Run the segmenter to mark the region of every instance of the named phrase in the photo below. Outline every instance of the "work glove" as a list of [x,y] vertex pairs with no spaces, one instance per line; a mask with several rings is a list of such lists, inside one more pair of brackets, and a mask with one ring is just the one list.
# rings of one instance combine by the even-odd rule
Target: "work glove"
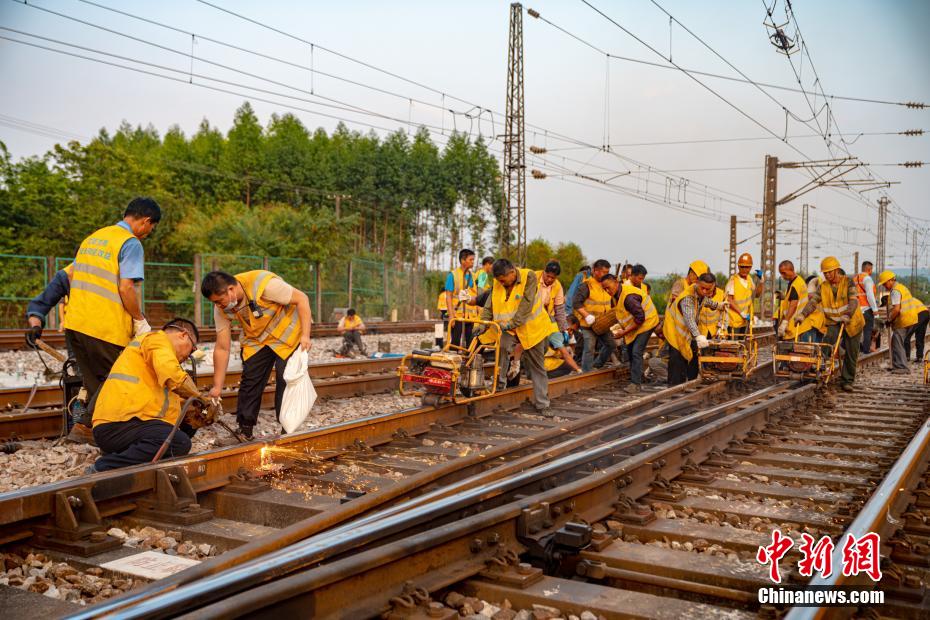
[[28,330],[25,335],[26,344],[30,347],[34,349],[38,349],[38,345],[36,341],[41,338],[43,331],[41,324],[36,326],[31,326]]
[[521,364],[520,360],[513,360],[511,363],[506,376],[508,380],[512,380],[518,376],[520,372],[521,368]]
[[788,327],[788,323],[787,321],[783,321],[779,324],[777,332],[778,336],[778,337],[782,338],[784,337]]
[[595,319],[594,315],[590,314],[589,314],[585,316],[585,322],[588,326],[592,326],[594,324],[595,320]]
[[699,335],[695,340],[699,349],[704,349],[709,346],[709,342],[707,338],[703,335]]
[[458,299],[461,303],[461,301],[465,301],[467,302],[470,298],[471,296],[469,291],[465,290],[460,290],[458,294]]
[[563,342],[564,345],[569,345],[570,343],[570,337],[567,331],[562,331],[561,334],[562,334]]
[[133,337],[137,337],[151,331],[151,327],[145,318],[143,318],[138,320],[134,319],[133,322]]
[[757,277],[761,279],[763,276],[763,271],[760,269],[758,269],[754,271],[754,272]]

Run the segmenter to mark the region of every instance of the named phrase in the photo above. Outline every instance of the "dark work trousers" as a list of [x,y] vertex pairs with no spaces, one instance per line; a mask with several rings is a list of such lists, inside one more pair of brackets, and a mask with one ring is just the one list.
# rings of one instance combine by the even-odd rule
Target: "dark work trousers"
[[548,379],[555,379],[570,374],[573,369],[566,364],[564,363],[556,369],[547,372]]
[[744,326],[729,329],[729,332],[735,335],[745,335],[748,329],[748,325],[742,325]]
[[358,349],[361,355],[367,355],[365,346],[362,339],[361,333],[357,330],[348,330],[343,333],[343,343],[338,352],[341,355],[347,355],[352,352],[353,347]]
[[692,358],[690,362],[683,357],[674,347],[669,346],[668,377],[667,382],[668,386],[674,386],[697,378],[699,373],[698,356],[698,352],[696,342],[691,341]]
[[[858,359],[861,348],[861,333],[851,337],[844,329],[843,336],[843,340],[841,345],[845,353],[842,358],[842,370],[839,383],[852,385],[854,383],[857,370]],[[827,327],[827,332],[824,338],[823,342],[827,343],[834,347],[839,334],[839,325],[835,324]]]
[[925,345],[924,345],[928,324],[930,321],[930,311],[925,311],[918,313],[918,321],[914,328],[913,332],[905,339],[905,350],[907,359],[910,359],[911,345],[911,335],[916,339],[916,354],[915,361],[923,361]]
[[[584,347],[581,365],[583,371],[588,372],[595,368],[600,368],[607,363],[615,349],[615,340],[612,333],[609,330],[603,334],[595,334],[591,328],[583,328],[580,330],[584,343]],[[601,347],[595,359],[595,348],[598,343]]]
[[280,358],[269,346],[264,346],[247,360],[243,362],[236,415],[239,427],[250,432],[257,422],[264,390],[268,383],[271,372],[274,368],[276,378],[275,393],[275,414],[277,419],[280,412],[285,386],[283,375],[287,360]]
[[874,326],[874,314],[871,308],[866,306],[863,310],[863,316],[865,320],[865,325],[862,334],[862,341],[860,351],[863,355],[869,353],[871,348],[871,339]]
[[[174,426],[162,420],[141,420],[135,417],[125,422],[100,423],[93,428],[94,441],[104,454],[93,464],[97,471],[105,471],[143,463],[151,462]],[[191,448],[191,438],[195,431],[183,423],[176,432],[162,458],[187,455]]]
[[[101,340],[73,330],[65,330],[66,341],[70,340],[75,360],[82,375],[83,385],[87,391],[88,403],[93,402],[94,397],[110,372],[113,365],[121,353],[124,347]],[[92,412],[92,407],[88,407],[85,417],[78,422],[90,427]]]
[[[468,348],[472,339],[473,323],[465,323],[458,321],[454,323],[451,332],[451,340],[452,344],[466,348]],[[464,335],[464,342],[463,339],[463,333]]]
[[647,344],[654,330],[651,329],[636,336],[632,343],[628,344],[626,347],[629,352],[630,372],[630,382],[637,385],[641,385],[643,374],[643,359]]

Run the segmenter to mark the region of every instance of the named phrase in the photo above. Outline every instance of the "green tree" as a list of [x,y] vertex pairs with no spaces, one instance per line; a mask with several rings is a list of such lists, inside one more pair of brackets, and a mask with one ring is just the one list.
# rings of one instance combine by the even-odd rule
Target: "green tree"
[[526,257],[526,267],[531,269],[538,270],[543,269],[548,261],[555,257],[555,253],[551,245],[546,241],[540,238],[535,238],[527,244]]
[[587,260],[579,246],[573,242],[560,242],[555,249],[555,257],[560,262],[561,270],[560,281],[566,289],[570,285],[576,274],[582,266],[586,264]]

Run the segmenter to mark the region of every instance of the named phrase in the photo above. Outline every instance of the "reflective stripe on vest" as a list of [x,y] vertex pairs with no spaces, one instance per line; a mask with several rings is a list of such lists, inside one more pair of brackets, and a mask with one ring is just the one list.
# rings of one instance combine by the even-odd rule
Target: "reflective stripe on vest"
[[119,253],[124,243],[133,237],[132,233],[121,226],[115,225],[99,229],[82,242],[74,261],[70,266],[70,293],[68,299],[68,310],[64,317],[63,327],[122,347],[130,341],[132,334],[132,318],[124,308],[119,291],[120,278],[119,263]]
[[616,307],[616,315],[619,323],[624,330],[629,329],[635,322],[633,315],[625,309],[625,299],[632,294],[641,296],[641,305],[644,315],[644,321],[636,330],[625,335],[624,339],[627,344],[632,343],[636,337],[656,327],[659,320],[658,313],[649,294],[645,292],[644,288],[635,286],[631,284],[624,284],[621,290],[620,300]]
[[[515,283],[508,294],[504,286],[495,280],[492,292],[492,315],[495,322],[506,324],[514,318],[522,301],[530,269],[518,269],[520,281]],[[525,323],[514,330],[516,335],[524,349],[531,348],[550,335],[558,331],[540,302],[537,296],[533,301],[531,312],[529,317]]]
[[[857,296],[860,307],[864,308],[870,308],[870,305],[868,301],[867,292],[863,284],[864,278],[869,275],[863,272],[857,274],[853,279],[854,282],[857,288]],[[873,280],[872,288],[873,298],[877,298],[877,289]]]
[[[739,328],[745,326],[747,323],[743,316],[752,314],[753,290],[753,286],[747,287],[739,276],[733,275],[730,280],[733,284],[733,299],[734,307],[728,308],[728,315],[729,323],[731,328]],[[752,284],[751,275],[750,278],[750,284]]]
[[[830,284],[826,279],[821,284],[821,306],[828,326],[837,324],[839,318],[846,315],[849,299],[849,292],[850,278],[842,275],[836,287],[837,291],[835,295]],[[857,306],[857,311],[853,312],[845,328],[848,336],[857,336],[865,326],[865,319]]]
[[671,347],[676,349],[686,361],[691,361],[693,354],[691,349],[692,335],[685,325],[683,316],[680,310],[680,304],[684,302],[689,303],[696,303],[696,298],[692,295],[681,295],[666,309],[665,318],[663,324],[663,334],[666,340]]
[[919,319],[919,313],[924,309],[924,305],[917,298],[913,297],[908,288],[900,283],[896,283],[893,290],[897,291],[901,294],[900,311],[893,323],[894,329],[901,329],[909,327],[918,323]]
[[[716,336],[723,311],[721,305],[716,309],[712,309],[708,306],[702,306],[698,318],[698,326],[701,333],[711,337]],[[726,296],[725,291],[717,287],[712,299],[716,302],[721,303],[725,300]]]
[[[588,286],[588,296],[585,300],[582,307],[590,314],[597,317],[606,313],[611,309],[612,298],[608,292],[604,290],[600,283],[592,277],[588,277],[582,282]],[[583,316],[576,310],[573,314],[584,324]]]
[[237,319],[242,328],[240,340],[243,362],[264,346],[269,346],[281,359],[285,359],[297,348],[301,331],[298,328],[300,322],[296,305],[284,305],[269,301],[262,298],[265,287],[277,275],[268,271],[256,270],[237,274],[235,277],[249,298],[257,305],[261,312],[261,318],[255,318],[247,306],[235,312],[226,312],[227,317]]
[[466,282],[465,277],[466,273],[460,267],[452,270],[454,290],[452,291],[453,303],[455,307],[455,318],[477,318],[479,313],[479,309],[477,305],[464,304],[464,313],[458,300],[458,295],[461,290],[468,290],[471,296],[477,296],[477,289],[475,285],[475,278],[471,271],[467,273],[472,275],[472,285],[469,287],[464,286]]
[[[801,323],[796,324],[791,321],[787,323],[784,339],[788,340],[792,340],[807,332],[816,325],[818,319],[816,312],[813,312],[804,319]],[[809,296],[807,290],[807,286],[804,281],[800,276],[796,276],[789,286],[790,289],[794,289],[798,296],[798,303],[793,317],[798,317],[806,307],[809,301]],[[781,313],[783,318],[785,316],[790,302],[787,297],[787,293],[780,305],[782,309]]]

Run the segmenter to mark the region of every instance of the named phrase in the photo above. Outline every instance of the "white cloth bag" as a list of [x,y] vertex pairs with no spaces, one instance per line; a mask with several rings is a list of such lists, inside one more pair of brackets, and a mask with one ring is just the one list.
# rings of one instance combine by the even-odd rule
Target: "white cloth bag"
[[283,398],[279,421],[286,432],[291,433],[300,427],[306,419],[317,398],[317,394],[308,373],[308,351],[297,349],[287,362],[283,375],[286,385]]

